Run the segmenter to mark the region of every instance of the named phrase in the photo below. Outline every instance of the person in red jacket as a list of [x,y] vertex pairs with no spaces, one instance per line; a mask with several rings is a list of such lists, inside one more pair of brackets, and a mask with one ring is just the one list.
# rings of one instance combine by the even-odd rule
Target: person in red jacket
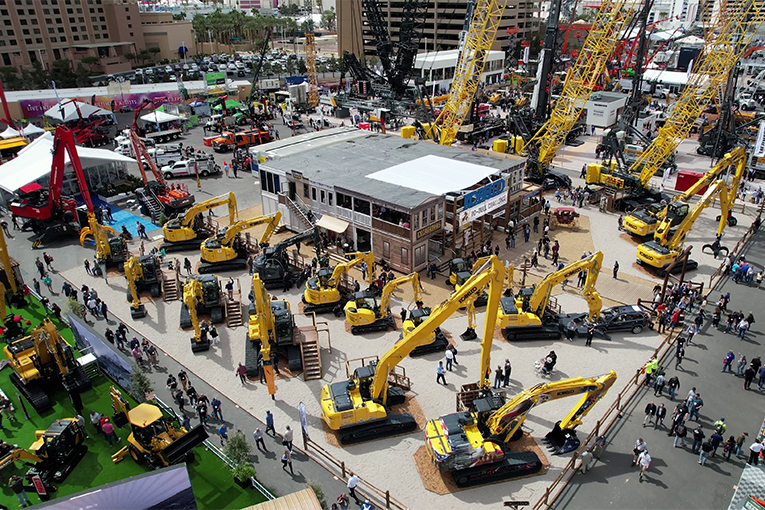
[[671,330],[674,330],[675,326],[679,322],[681,310],[679,308],[671,315],[670,325],[669,325]]

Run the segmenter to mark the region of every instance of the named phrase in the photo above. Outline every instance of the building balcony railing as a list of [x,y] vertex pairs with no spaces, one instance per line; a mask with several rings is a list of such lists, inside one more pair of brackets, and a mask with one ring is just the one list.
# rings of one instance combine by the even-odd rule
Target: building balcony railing
[[372,227],[377,230],[392,234],[407,240],[411,238],[411,234],[410,229],[405,228],[398,225],[381,220],[377,218],[372,218]]

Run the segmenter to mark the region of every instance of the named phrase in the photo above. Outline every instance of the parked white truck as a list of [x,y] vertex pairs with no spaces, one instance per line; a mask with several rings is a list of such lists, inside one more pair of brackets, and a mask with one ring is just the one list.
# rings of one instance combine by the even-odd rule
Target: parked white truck
[[220,167],[211,159],[189,160],[183,160],[161,167],[161,173],[165,179],[169,179],[179,177],[194,176],[198,173],[200,177],[206,177],[210,175],[222,173]]

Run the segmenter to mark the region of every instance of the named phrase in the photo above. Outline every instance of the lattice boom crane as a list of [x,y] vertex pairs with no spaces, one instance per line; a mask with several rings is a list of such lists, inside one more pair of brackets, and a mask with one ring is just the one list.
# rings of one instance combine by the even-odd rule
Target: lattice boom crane
[[309,105],[313,108],[317,107],[319,103],[318,85],[316,65],[316,55],[315,36],[313,32],[305,32],[305,39],[306,64],[309,83],[308,98]]

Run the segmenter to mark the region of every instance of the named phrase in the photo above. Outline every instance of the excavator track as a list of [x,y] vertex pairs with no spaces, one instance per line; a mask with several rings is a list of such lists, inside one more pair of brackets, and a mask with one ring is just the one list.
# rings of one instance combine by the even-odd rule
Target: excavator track
[[417,428],[417,424],[413,416],[409,414],[389,414],[385,419],[346,428],[339,431],[339,437],[341,444],[353,444],[413,431]]
[[532,452],[506,452],[503,460],[498,462],[493,463],[456,471],[452,473],[457,486],[462,488],[492,482],[525,476],[539,472],[543,467],[542,463],[536,454]]
[[52,408],[52,404],[48,396],[37,381],[32,381],[29,383],[25,384],[15,372],[10,375],[11,381],[23,396],[39,414],[40,413]]
[[503,336],[509,341],[540,340],[558,340],[563,336],[559,325],[555,324],[550,325],[534,326],[522,326],[503,329]]
[[395,329],[395,322],[392,316],[387,316],[377,320],[371,324],[360,326],[351,326],[351,333],[354,335],[364,334],[374,332],[387,331],[390,329]]
[[254,377],[259,376],[258,360],[259,352],[257,348],[256,342],[253,341],[247,336],[245,340],[245,363],[246,375],[249,377]]
[[202,262],[197,269],[198,273],[203,274],[207,274],[244,269],[246,266],[246,259],[238,258],[230,261],[215,263]]
[[437,352],[442,352],[446,350],[449,344],[448,340],[440,329],[439,327],[435,333],[435,338],[432,343],[419,346],[410,353],[410,357],[416,357]]
[[192,240],[175,242],[164,242],[159,246],[159,250],[165,250],[166,253],[182,251],[193,250],[199,250],[200,245],[203,240],[197,239]]
[[334,311],[335,307],[339,305],[344,308],[346,301],[347,300],[343,299],[332,303],[313,304],[307,303],[303,297],[304,306],[303,311],[307,313],[313,312],[318,314],[325,313],[329,313]]

